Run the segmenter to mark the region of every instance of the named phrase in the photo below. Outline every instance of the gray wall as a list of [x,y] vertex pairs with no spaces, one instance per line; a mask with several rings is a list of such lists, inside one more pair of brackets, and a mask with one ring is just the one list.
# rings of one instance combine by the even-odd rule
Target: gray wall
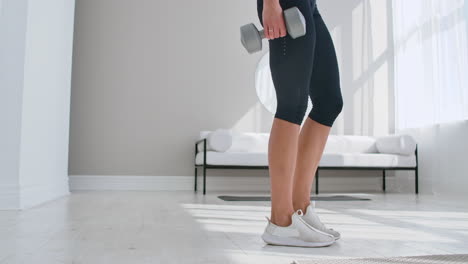
[[[254,70],[262,54],[247,55],[239,42],[239,26],[250,21],[258,22],[255,0],[244,1],[210,0],[203,1],[97,0],[77,0],[74,43],[69,175],[191,175],[193,171],[193,144],[200,130],[213,130],[217,128],[230,128],[242,131],[268,132],[271,126],[272,115],[263,109],[256,97],[254,85]],[[385,134],[393,130],[393,57],[390,0],[327,0],[318,2],[319,8],[333,35],[339,59],[345,107],[332,130],[332,134]],[[240,172],[219,172],[218,174],[238,174]],[[266,172],[251,172],[260,175]]]

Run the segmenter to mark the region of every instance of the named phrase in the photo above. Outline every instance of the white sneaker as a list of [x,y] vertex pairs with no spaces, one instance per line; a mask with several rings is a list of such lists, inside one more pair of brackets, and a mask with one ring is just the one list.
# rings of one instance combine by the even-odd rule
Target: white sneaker
[[302,216],[303,221],[304,220],[310,225],[319,230],[331,235],[337,240],[341,237],[340,233],[336,231],[331,228],[327,228],[320,220],[315,210],[315,201],[312,201],[308,206],[306,209],[306,213]]
[[276,225],[267,217],[268,223],[262,236],[262,238],[267,244],[288,246],[311,247],[321,247],[328,246],[334,243],[335,240],[333,236],[315,228],[306,223],[302,218],[303,214],[302,210],[298,209],[291,217],[292,221],[291,225],[284,227]]

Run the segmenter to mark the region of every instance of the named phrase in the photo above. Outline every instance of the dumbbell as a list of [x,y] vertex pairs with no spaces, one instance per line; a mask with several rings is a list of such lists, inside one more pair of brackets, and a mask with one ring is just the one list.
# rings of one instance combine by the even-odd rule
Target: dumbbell
[[[259,31],[253,23],[244,25],[240,28],[241,38],[241,43],[250,54],[260,51],[262,48],[262,39],[265,38],[264,29]],[[306,29],[305,18],[297,7],[293,7],[288,9],[284,10],[284,18],[288,34],[294,39],[306,35]]]

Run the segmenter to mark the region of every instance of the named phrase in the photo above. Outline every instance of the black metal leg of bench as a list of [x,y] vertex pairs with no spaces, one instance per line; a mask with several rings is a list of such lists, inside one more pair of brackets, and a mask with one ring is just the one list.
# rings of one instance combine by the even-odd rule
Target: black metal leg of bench
[[382,187],[384,192],[386,189],[386,182],[385,178],[386,174],[384,173],[387,171],[383,170],[383,178]]
[[197,189],[197,168],[195,165],[195,177],[194,190],[196,193]]
[[195,148],[194,150],[195,154],[194,158],[195,160],[194,164],[195,170],[194,176],[195,174],[194,190],[196,193],[197,189],[197,171],[196,156],[198,152],[198,145],[199,144],[195,143]]
[[418,148],[416,144],[415,155],[416,160],[415,173],[415,193],[418,194]]
[[317,167],[315,178],[315,183],[316,189],[315,191],[318,196],[319,192],[319,174],[318,169]]
[[415,170],[415,193],[418,194],[418,167],[416,167]]
[[206,192],[206,166],[203,166],[203,193],[205,196]]
[[206,138],[203,143],[204,143],[203,150],[204,151],[203,154],[203,195],[207,194],[206,193],[206,164],[207,160],[206,153],[207,148],[206,143],[207,143]]

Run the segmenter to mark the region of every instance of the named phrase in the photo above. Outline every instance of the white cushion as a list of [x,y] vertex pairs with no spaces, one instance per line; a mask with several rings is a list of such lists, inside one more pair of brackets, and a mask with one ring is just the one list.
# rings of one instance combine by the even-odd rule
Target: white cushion
[[[231,146],[233,137],[232,136],[232,131],[227,129],[218,129],[214,131],[202,131],[201,136],[201,138],[206,138],[207,140],[207,150],[211,150],[220,152],[224,152],[228,150]],[[198,149],[199,151],[203,151],[203,143],[199,143],[198,145]]]
[[268,149],[269,133],[241,132],[243,133],[237,131],[233,131],[233,143],[228,152],[267,152]]
[[393,135],[377,137],[376,142],[377,149],[380,153],[397,154],[406,155],[410,155],[414,154],[416,147],[416,141],[409,135],[402,134],[404,135]]
[[221,152],[225,152],[226,151],[231,147],[232,143],[232,134],[230,130],[224,129],[218,129],[209,134],[207,140],[209,144],[209,148],[215,151]]
[[[220,130],[215,131],[200,131],[200,139],[207,138],[207,150],[225,149],[225,144],[226,146],[229,141],[231,146],[224,151],[228,152],[266,152],[268,149],[269,133],[241,132],[233,130],[229,130],[229,132]],[[203,152],[203,143],[198,143],[198,150]],[[213,136],[217,131],[219,135],[222,131],[222,135],[215,137]],[[220,142],[215,142],[215,140],[222,141]],[[228,137],[229,135],[230,139]]]
[[369,136],[342,135],[341,136],[335,135],[329,135],[325,146],[324,153],[378,153],[375,143],[376,143],[376,138]]
[[[324,153],[320,161],[319,166],[324,167],[416,167],[416,160],[415,155],[399,155],[391,154],[369,153]],[[264,152],[226,152],[222,153],[214,151],[207,151],[207,164],[214,165],[226,165],[249,166],[268,166],[268,155]],[[203,165],[203,152],[199,152],[196,157],[196,165]]]

